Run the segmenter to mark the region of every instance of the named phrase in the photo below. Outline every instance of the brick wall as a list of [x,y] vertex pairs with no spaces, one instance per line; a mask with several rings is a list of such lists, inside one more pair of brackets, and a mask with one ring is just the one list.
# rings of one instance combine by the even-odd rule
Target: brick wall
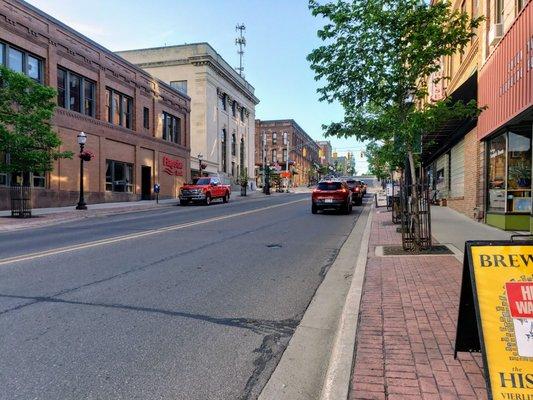
[[471,218],[475,218],[475,210],[478,205],[480,179],[479,178],[480,172],[479,157],[475,156],[479,154],[479,146],[484,147],[477,141],[477,136],[476,127],[464,137],[464,196],[453,199],[448,199],[448,206]]

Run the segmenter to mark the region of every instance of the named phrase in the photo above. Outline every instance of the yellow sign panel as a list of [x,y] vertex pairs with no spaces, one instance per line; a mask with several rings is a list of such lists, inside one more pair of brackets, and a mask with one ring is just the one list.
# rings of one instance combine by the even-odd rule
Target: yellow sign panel
[[504,245],[478,245],[472,244],[470,261],[473,272],[472,288],[476,306],[480,342],[484,353],[485,366],[488,376],[489,391],[493,399],[533,399],[533,245],[508,244]]

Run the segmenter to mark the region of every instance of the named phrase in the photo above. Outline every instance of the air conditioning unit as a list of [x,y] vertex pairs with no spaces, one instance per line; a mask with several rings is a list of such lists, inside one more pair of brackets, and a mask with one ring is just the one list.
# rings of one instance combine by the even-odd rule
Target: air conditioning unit
[[501,23],[497,23],[499,24],[494,24],[492,25],[488,35],[489,43],[490,47],[495,45],[499,42],[503,35],[503,24]]

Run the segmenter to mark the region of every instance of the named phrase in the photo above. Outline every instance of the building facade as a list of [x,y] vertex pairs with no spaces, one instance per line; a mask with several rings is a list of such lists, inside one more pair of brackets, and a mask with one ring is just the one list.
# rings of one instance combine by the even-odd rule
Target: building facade
[[[320,162],[319,155],[319,147],[315,141],[292,119],[285,120],[256,120],[255,137],[255,158],[256,174],[258,178],[258,185],[263,185],[261,180],[263,164],[267,165],[274,166],[281,170],[286,170],[287,159],[289,164],[289,171],[291,174],[291,183],[295,186],[307,185],[313,182],[317,179],[317,168]],[[288,143],[283,140],[286,136]]]
[[250,182],[254,180],[255,126],[255,107],[259,102],[254,93],[255,89],[242,77],[207,43],[192,44],[146,49],[123,51],[116,53],[142,68],[146,71],[189,95],[192,101],[191,120],[191,174],[196,177],[201,169],[199,164],[204,164],[206,173],[217,173],[229,178],[235,184],[243,172],[247,171]]
[[[33,185],[33,207],[42,207],[76,205],[79,192],[79,165],[77,136],[82,130],[87,136],[86,150],[92,151],[96,157],[85,163],[84,185],[87,203],[111,201],[126,201],[152,198],[152,186],[158,182],[161,187],[160,197],[176,197],[180,186],[189,179],[190,109],[190,98],[158,80],[43,12],[24,2],[13,0],[0,0],[0,61],[6,66],[58,91],[58,105],[52,123],[62,141],[61,151],[74,151],[75,158],[56,161],[52,172],[44,174],[37,171],[30,174],[16,175],[0,174],[0,208],[9,208],[8,186],[15,182]],[[4,154],[4,161],[8,162],[9,156]]]
[[447,200],[447,205],[471,217],[497,227],[510,230],[532,230],[531,143],[533,131],[533,1],[489,0],[464,0],[454,2],[452,7],[468,12],[471,17],[484,16],[476,36],[462,53],[457,53],[440,61],[442,66],[440,73],[448,78],[435,85],[429,84],[429,101],[449,96],[454,100],[477,100],[478,105],[485,108],[476,120],[450,121],[435,132],[428,132],[423,138],[422,160],[433,188],[439,197]]
[[329,166],[332,165],[332,147],[330,141],[318,141],[316,142],[319,147],[319,160],[321,165]]

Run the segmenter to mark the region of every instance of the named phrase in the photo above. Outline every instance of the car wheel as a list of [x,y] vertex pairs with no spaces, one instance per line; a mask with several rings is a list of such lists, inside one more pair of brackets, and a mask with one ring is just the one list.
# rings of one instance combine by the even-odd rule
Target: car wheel
[[205,205],[208,206],[211,204],[211,198],[210,194],[207,194],[205,200]]
[[311,210],[312,214],[317,214],[318,210],[316,205],[314,204],[312,204],[312,206]]
[[183,206],[187,206],[189,202],[186,200],[180,200],[180,205]]
[[229,193],[226,192],[223,198],[223,203],[228,203],[229,199]]

